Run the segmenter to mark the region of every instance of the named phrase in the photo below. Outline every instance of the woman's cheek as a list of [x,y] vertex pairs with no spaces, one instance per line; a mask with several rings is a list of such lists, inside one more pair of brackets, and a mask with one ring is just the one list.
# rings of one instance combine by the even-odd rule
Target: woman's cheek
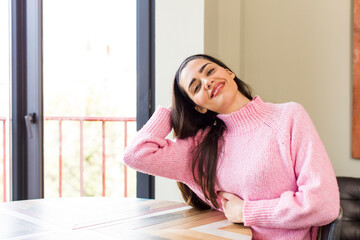
[[202,106],[205,104],[204,97],[202,96],[198,96],[200,97],[196,97],[194,100],[194,101],[197,105]]

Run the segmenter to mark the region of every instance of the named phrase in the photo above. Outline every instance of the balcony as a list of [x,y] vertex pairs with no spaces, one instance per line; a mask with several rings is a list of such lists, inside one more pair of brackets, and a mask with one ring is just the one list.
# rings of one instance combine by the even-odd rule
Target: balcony
[[[45,166],[45,175],[57,180],[57,197],[63,197],[64,195],[64,167],[64,134],[77,135],[80,141],[76,143],[70,143],[73,149],[77,148],[79,152],[78,164],[79,166],[77,175],[78,175],[77,183],[79,191],[77,192],[78,196],[87,196],[84,185],[87,181],[86,177],[84,176],[86,157],[84,153],[84,149],[86,146],[84,139],[84,125],[88,123],[93,123],[100,126],[101,130],[101,135],[96,135],[92,134],[92,138],[100,139],[101,145],[100,149],[95,150],[101,153],[101,162],[99,171],[101,174],[101,181],[100,185],[101,190],[101,194],[91,193],[94,195],[107,196],[107,168],[108,154],[112,149],[107,146],[108,140],[107,131],[111,123],[117,124],[118,131],[122,132],[122,136],[116,136],[116,138],[122,137],[122,146],[114,144],[114,147],[121,148],[121,154],[127,145],[129,138],[129,131],[133,135],[136,131],[135,127],[136,119],[135,117],[74,117],[54,116],[50,117],[45,117],[45,132],[49,131],[47,125],[52,124],[51,136],[52,140],[48,140],[46,132],[44,140],[50,144],[57,142],[56,146],[52,146],[49,148],[57,148],[58,156],[51,156],[52,159],[57,158],[57,174],[54,174],[54,168],[50,173]],[[7,119],[3,117],[0,117],[0,122],[2,126],[2,161],[2,185],[3,191],[2,201],[6,201],[7,197],[7,182],[6,159],[6,148],[7,142],[6,123]],[[129,194],[129,188],[135,189],[135,185],[134,181],[129,181],[129,176],[127,167],[120,162],[123,173],[119,172],[123,176],[122,181],[123,186],[122,196],[127,197]],[[78,132],[65,133],[64,128],[65,123],[72,123],[77,125]],[[46,156],[47,146],[44,147],[45,157],[45,165],[47,164],[47,160]],[[57,136],[53,133],[55,123],[57,130]],[[45,187],[45,198],[47,195],[47,187]],[[118,160],[122,158],[121,156],[117,156]],[[44,179],[46,185],[48,180]],[[99,188],[99,186],[95,186],[95,188]],[[130,123],[132,126],[128,127]]]

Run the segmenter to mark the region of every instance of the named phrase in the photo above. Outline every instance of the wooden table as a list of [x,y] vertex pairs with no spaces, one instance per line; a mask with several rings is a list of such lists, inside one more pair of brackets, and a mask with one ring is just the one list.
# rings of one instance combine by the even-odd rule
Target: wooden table
[[144,199],[100,197],[85,197],[81,198],[68,198],[31,200],[0,203],[0,239],[29,239],[33,240],[62,239],[110,240],[117,239],[138,239],[142,240],[161,239],[251,239],[251,230],[239,224],[233,224],[227,221],[223,213],[214,210],[198,211],[182,203]]

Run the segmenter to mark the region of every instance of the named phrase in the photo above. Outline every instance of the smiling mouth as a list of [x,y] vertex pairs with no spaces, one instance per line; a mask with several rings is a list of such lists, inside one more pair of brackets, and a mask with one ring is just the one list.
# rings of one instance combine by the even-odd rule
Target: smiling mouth
[[211,92],[211,98],[215,97],[222,89],[224,85],[224,82],[220,83],[219,83],[214,86]]

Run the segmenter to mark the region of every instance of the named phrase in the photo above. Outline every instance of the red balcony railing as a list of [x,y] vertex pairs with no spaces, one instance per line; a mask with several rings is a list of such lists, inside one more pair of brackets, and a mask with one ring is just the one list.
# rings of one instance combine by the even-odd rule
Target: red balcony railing
[[[83,126],[84,122],[102,122],[102,196],[106,196],[106,122],[124,122],[124,149],[127,145],[128,129],[128,122],[135,122],[137,118],[133,117],[69,117],[53,116],[51,117],[45,117],[45,121],[57,121],[59,128],[59,141],[58,145],[59,149],[59,197],[62,197],[62,183],[63,179],[62,174],[63,167],[62,150],[63,141],[62,136],[63,136],[62,123],[65,121],[76,121],[80,123],[80,196],[84,196],[84,180],[83,176],[84,170],[84,155]],[[3,122],[3,201],[6,201],[6,118],[0,118],[0,121]],[[124,194],[125,198],[128,194],[127,177],[127,168],[128,167],[124,166]]]
[[[124,122],[124,149],[127,145],[127,140],[128,122],[135,122],[137,118],[127,117],[60,117],[45,117],[45,121],[58,121],[59,127],[59,197],[62,197],[62,168],[63,164],[62,160],[62,142],[63,144],[62,135],[63,134],[62,127],[62,123],[65,121],[76,121],[80,123],[80,196],[84,196],[84,153],[83,126],[84,122],[102,122],[102,196],[106,196],[106,127],[106,122]],[[128,167],[124,166],[124,196],[127,197],[127,168]]]

